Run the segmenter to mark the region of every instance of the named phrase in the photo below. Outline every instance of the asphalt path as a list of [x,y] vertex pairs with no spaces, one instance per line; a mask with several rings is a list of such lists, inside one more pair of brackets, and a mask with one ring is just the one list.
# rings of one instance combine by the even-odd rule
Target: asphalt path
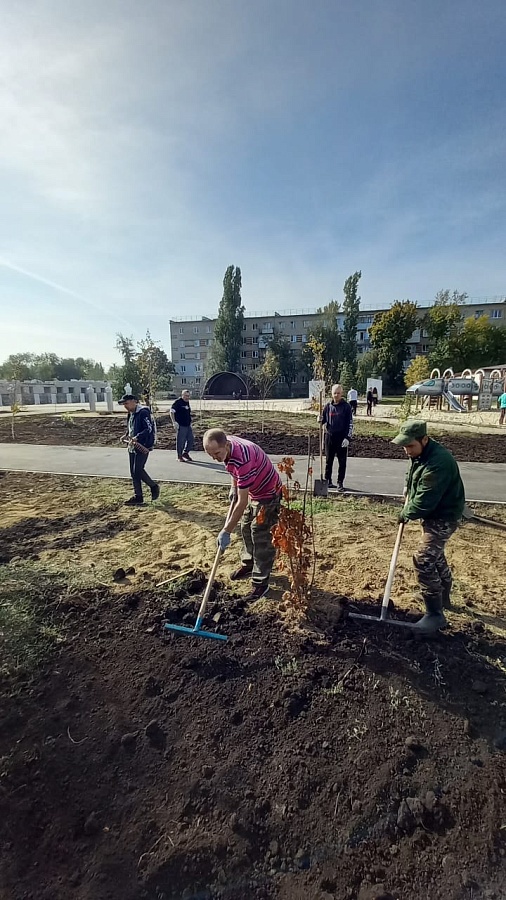
[[[115,478],[129,478],[128,451],[122,448],[101,447],[60,446],[0,443],[0,470],[33,473],[76,475]],[[203,452],[192,452],[193,463],[180,463],[174,451],[156,450],[150,454],[147,469],[152,477],[162,482],[176,482],[188,484],[228,485],[229,478],[222,464],[214,462]],[[407,461],[360,458],[350,457],[345,484],[350,492],[379,496],[402,496],[405,475],[408,465]],[[467,500],[477,502],[506,503],[506,464],[459,463],[465,486]],[[307,459],[295,456],[295,478],[304,483],[306,475]],[[271,456],[274,463],[280,462],[281,456]]]

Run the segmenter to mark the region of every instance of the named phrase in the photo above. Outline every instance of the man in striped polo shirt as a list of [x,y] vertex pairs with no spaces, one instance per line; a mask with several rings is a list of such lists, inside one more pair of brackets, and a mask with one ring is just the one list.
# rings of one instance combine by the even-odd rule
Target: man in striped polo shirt
[[235,500],[224,526],[218,537],[218,545],[223,551],[229,546],[232,532],[240,522],[242,540],[241,567],[230,577],[235,580],[252,576],[252,590],[246,599],[255,600],[265,596],[269,588],[269,580],[275,557],[275,549],[272,543],[271,530],[278,520],[281,498],[281,479],[273,464],[263,450],[256,443],[234,436],[228,436],[220,429],[210,429],[205,433],[203,441],[205,451],[216,461],[223,462],[231,477],[230,501]]

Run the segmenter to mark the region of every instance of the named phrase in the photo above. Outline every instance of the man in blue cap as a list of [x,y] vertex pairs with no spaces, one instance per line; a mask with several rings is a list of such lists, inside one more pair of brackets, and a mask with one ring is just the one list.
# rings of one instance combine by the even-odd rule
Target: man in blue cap
[[420,519],[423,532],[421,545],[413,557],[413,561],[427,613],[414,627],[423,632],[430,633],[444,627],[447,623],[442,608],[449,608],[452,577],[444,552],[446,543],[457,527],[463,513],[465,501],[464,488],[457,463],[452,454],[440,444],[428,436],[425,421],[412,420],[405,423],[392,443],[402,446],[412,463],[407,475],[404,494],[405,503],[398,520],[405,523]]

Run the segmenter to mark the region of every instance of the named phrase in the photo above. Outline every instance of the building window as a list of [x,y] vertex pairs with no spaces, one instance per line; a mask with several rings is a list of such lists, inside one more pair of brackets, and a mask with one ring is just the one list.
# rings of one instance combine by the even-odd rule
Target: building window
[[199,328],[198,326],[194,326],[193,330],[194,334],[198,334],[199,332]]
[[195,355],[196,360],[197,359],[200,359],[201,357],[200,351],[199,353],[198,351]]
[[181,377],[181,385],[185,385],[187,384],[187,380],[184,376],[182,379]]
[[280,330],[284,330],[285,326],[285,322],[280,322],[278,325],[278,326]]
[[183,327],[179,327],[179,334],[184,334],[184,329]]
[[[422,343],[421,348],[422,353],[427,353],[429,350],[429,345],[427,344],[423,344]],[[414,349],[413,352],[415,356],[416,354],[415,350]]]
[[252,353],[252,357],[254,358],[258,358],[259,354],[258,355],[258,350],[253,350]]
[[307,381],[306,376],[302,375],[300,377],[300,382],[301,384],[305,384]]
[[201,383],[201,379],[202,378],[198,377],[195,379],[196,383],[196,384],[200,384]]
[[273,327],[272,326],[270,322],[264,322],[263,327],[264,329],[269,330]]
[[296,322],[292,320],[290,323],[290,327],[293,329],[297,328],[296,327]]
[[476,310],[474,314],[475,319],[477,319],[484,315],[484,311],[482,310]]
[[253,337],[253,344],[257,344],[258,346],[259,340],[258,336],[254,336],[256,337]]
[[302,343],[307,343],[307,336],[308,335],[304,334],[302,336]]
[[179,346],[181,348],[185,348],[185,346],[186,346],[184,341],[180,341]]
[[242,364],[241,367],[241,371],[246,372],[248,367],[244,364]]
[[180,372],[182,373],[186,372],[186,367],[185,365],[181,365],[180,368]]
[[258,330],[258,323],[253,323],[252,326],[252,330]]
[[195,339],[194,342],[194,347],[199,347],[200,344],[199,339]]
[[297,335],[296,338],[296,342],[302,342],[302,335]]
[[180,359],[185,359],[186,357],[185,353],[180,353]]
[[305,320],[303,323],[303,327],[307,328],[308,327],[310,326],[310,322],[309,320]]
[[245,331],[246,331],[247,327],[247,324],[245,323],[244,322],[242,330]]
[[195,366],[195,373],[200,372],[202,371],[202,367],[201,364],[197,363]]
[[243,351],[245,350],[241,351],[241,358],[246,358],[247,356],[247,351]]
[[502,318],[502,310],[496,309],[492,311],[491,316],[492,318],[497,319]]
[[206,332],[209,334],[210,334],[212,330],[211,326],[208,325],[206,328]]

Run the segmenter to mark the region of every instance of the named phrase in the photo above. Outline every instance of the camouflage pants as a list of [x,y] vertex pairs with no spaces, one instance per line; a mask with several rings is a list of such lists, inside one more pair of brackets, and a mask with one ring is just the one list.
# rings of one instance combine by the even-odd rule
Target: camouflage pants
[[452,575],[444,553],[446,543],[457,528],[457,523],[436,519],[422,521],[423,538],[419,548],[413,557],[413,561],[423,599],[427,607],[441,609],[445,595],[448,600],[452,584]]
[[[243,565],[252,567],[252,580],[254,584],[264,584],[268,582],[275,559],[275,549],[272,542],[271,529],[277,522],[280,510],[280,497],[268,502],[254,501],[249,500],[248,505],[244,512],[240,523],[242,540],[241,560]],[[264,510],[259,523],[258,519],[260,509]]]

